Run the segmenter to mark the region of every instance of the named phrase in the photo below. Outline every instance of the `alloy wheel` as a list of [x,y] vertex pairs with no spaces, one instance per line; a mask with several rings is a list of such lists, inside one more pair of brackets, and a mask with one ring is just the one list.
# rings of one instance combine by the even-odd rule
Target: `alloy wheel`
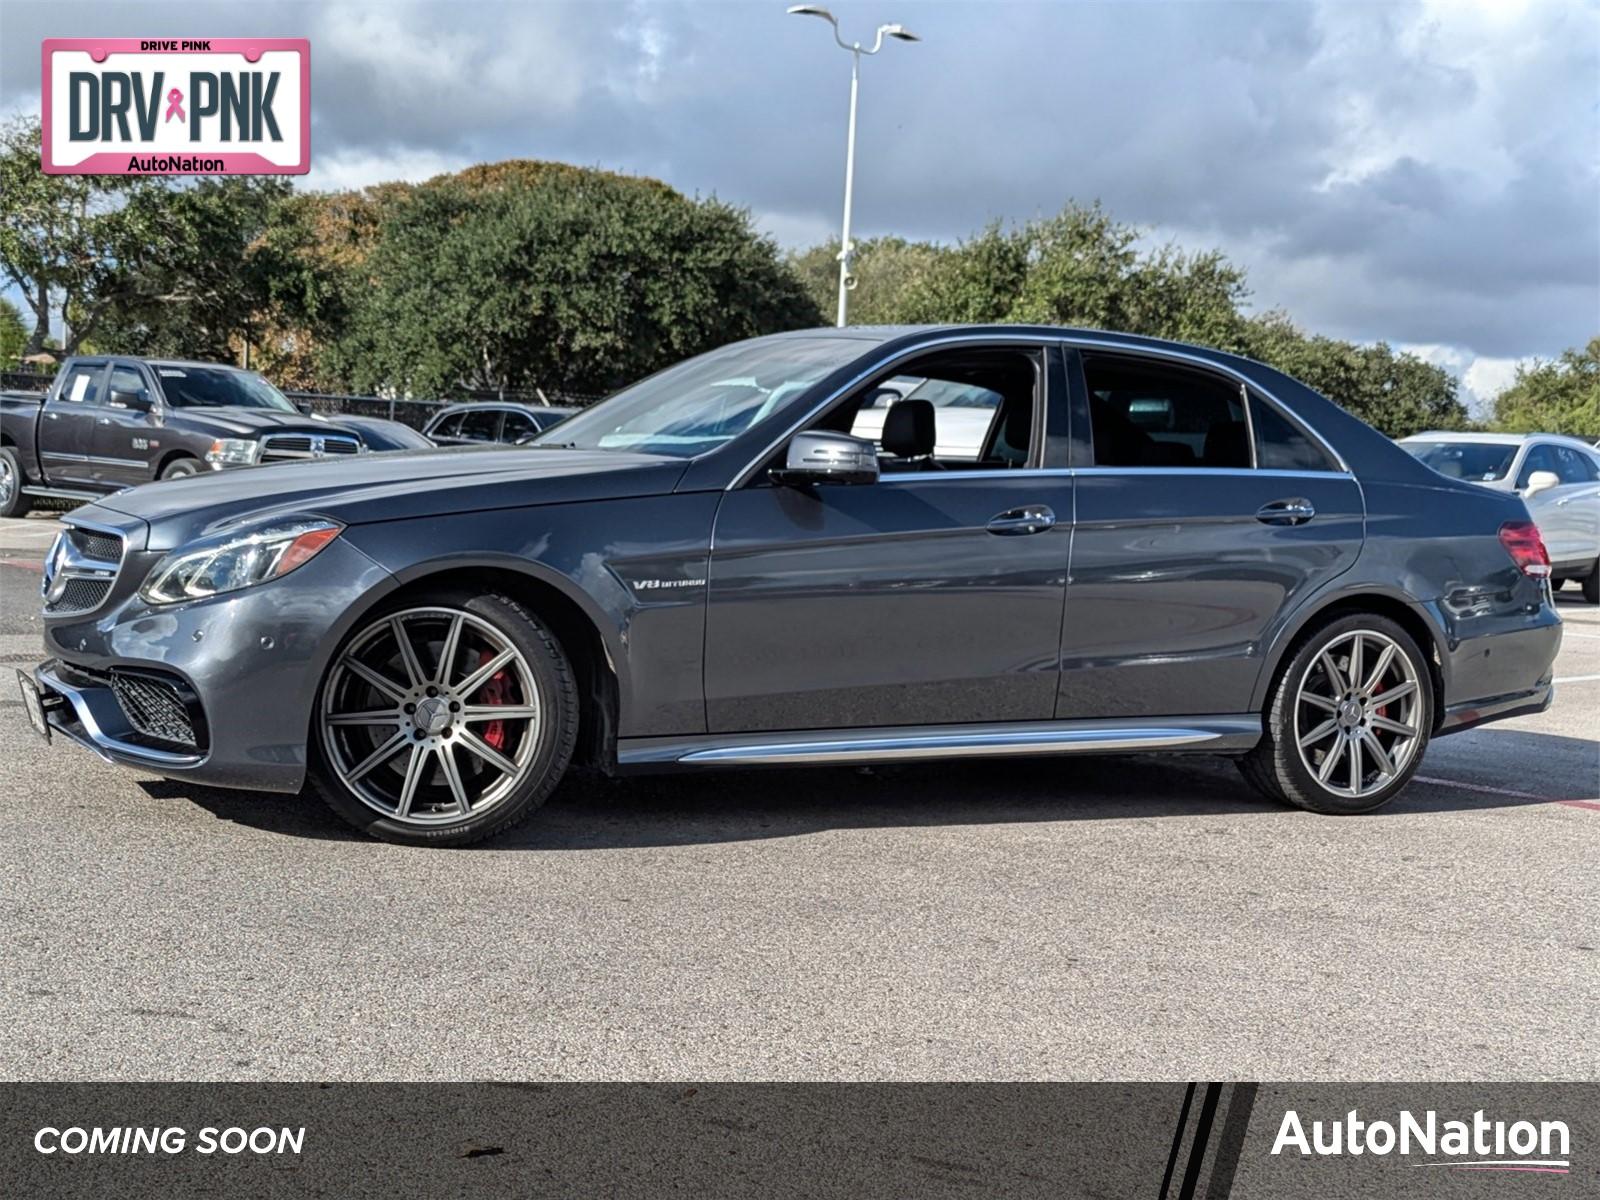
[[399,822],[421,825],[451,823],[483,813],[513,793],[532,769],[541,730],[541,708],[533,670],[521,651],[489,621],[459,608],[425,607],[389,614],[371,623],[347,645],[328,676],[319,715],[322,744],[329,767],[347,790],[380,815]]
[[0,508],[8,506],[14,498],[17,486],[17,479],[8,458],[0,456]]
[[1340,635],[1323,647],[1302,673],[1295,699],[1293,731],[1301,761],[1322,788],[1335,795],[1357,799],[1370,797],[1403,775],[1421,742],[1422,694],[1416,666],[1395,640],[1375,631],[1357,629]]

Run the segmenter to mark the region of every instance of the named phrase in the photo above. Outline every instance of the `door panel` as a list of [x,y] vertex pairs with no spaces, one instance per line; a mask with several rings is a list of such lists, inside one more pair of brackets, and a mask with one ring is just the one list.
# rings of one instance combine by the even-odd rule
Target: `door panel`
[[111,405],[110,394],[117,390],[142,391],[150,397],[149,385],[138,369],[129,365],[113,363],[105,388],[102,407],[97,411],[91,454],[95,456],[95,475],[102,483],[126,486],[148,482],[154,478],[154,463],[160,458],[162,435],[152,413]]
[[[1098,468],[1078,472],[1076,521],[1064,623],[1061,685],[1056,714],[1060,718],[1232,713],[1246,712],[1259,673],[1264,641],[1285,608],[1352,565],[1360,549],[1364,524],[1360,489],[1351,477],[1337,474],[1239,470],[1130,470]],[[1298,524],[1291,504],[1287,517],[1271,506],[1306,501],[1316,515]]]
[[95,420],[103,411],[100,407],[106,364],[102,361],[78,362],[67,370],[52,398],[43,405],[38,431],[38,452],[48,484],[67,485],[96,482],[92,460]]
[[[1072,480],[1065,474],[1017,470],[887,477],[865,486],[825,485],[809,489],[761,486],[729,492],[718,511],[711,557],[705,664],[708,725],[715,732],[1049,719],[1054,706],[1065,570],[1070,540]],[[1031,507],[1052,509],[1056,522],[1029,533],[1012,520],[991,533],[990,522]]]

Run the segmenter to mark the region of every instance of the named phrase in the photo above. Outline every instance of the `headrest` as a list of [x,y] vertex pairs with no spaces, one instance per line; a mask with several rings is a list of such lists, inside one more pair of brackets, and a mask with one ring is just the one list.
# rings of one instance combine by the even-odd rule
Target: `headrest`
[[933,454],[936,440],[934,405],[926,399],[907,399],[895,403],[887,412],[882,433],[881,444],[887,454],[900,458],[918,458]]

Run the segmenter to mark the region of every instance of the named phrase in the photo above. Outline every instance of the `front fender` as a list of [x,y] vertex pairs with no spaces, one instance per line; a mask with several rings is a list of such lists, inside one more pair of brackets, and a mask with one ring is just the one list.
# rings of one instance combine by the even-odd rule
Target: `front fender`
[[345,535],[405,586],[490,570],[512,572],[556,590],[583,613],[604,646],[617,679],[619,737],[704,732],[705,716],[702,669],[707,571],[712,523],[720,493],[700,492],[517,508],[351,527]]

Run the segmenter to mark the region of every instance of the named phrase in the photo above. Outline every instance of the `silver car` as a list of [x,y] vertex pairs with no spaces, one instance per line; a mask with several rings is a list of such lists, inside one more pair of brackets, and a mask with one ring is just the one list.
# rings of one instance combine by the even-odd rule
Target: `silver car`
[[1557,588],[1564,580],[1578,580],[1588,603],[1600,603],[1600,450],[1577,438],[1550,434],[1523,434],[1424,432],[1401,440],[1399,444],[1428,466],[1450,478],[1468,480],[1497,490],[1514,492],[1522,497],[1541,533],[1552,562],[1552,582]]

